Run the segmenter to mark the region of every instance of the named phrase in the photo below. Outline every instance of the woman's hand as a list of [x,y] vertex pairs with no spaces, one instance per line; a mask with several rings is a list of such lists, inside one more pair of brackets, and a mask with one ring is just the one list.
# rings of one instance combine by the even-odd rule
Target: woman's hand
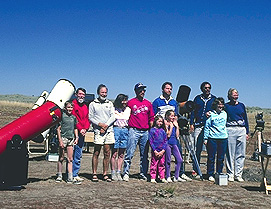
[[211,115],[211,111],[207,111],[209,112],[205,112],[207,113],[205,114],[208,119]]

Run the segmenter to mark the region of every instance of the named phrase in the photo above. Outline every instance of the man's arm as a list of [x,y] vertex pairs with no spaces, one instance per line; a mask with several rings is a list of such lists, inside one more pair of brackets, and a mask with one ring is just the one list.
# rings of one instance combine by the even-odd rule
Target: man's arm
[[111,106],[110,111],[110,116],[106,123],[107,126],[111,126],[115,121],[115,116],[114,112],[115,110],[112,102],[110,102]]
[[89,119],[92,123],[93,124],[97,125],[98,127],[99,125],[98,126],[99,123],[100,122],[95,119],[94,111],[95,112],[94,108],[94,104],[92,101],[89,106]]
[[148,115],[149,127],[150,129],[153,125],[154,119],[154,113],[152,104],[150,102],[150,109]]
[[204,129],[204,143],[206,146],[207,142],[207,141],[209,137],[210,128],[211,124],[211,117],[209,117],[206,121]]
[[156,113],[157,115],[158,109],[158,104],[157,99],[155,99],[152,104],[153,110],[155,115]]

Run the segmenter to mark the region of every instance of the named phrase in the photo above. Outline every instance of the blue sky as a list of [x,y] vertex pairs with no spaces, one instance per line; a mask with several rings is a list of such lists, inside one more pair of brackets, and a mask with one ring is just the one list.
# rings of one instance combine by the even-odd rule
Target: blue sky
[[233,87],[239,90],[240,100],[248,106],[255,106],[271,108],[270,84],[271,70],[271,2],[253,0],[217,1],[143,1],[139,0],[135,1],[70,1],[32,0],[23,1],[1,0],[0,5],[0,68],[1,72],[0,81],[0,94],[18,94],[38,96],[44,90],[50,91],[59,79],[64,78],[70,80],[77,87],[85,87],[89,93],[95,93],[98,85],[102,83],[109,87],[109,98],[115,98],[117,94],[122,93],[128,94],[130,98],[134,97],[133,87],[137,82],[141,82],[147,86],[146,98],[152,101],[161,93],[162,82],[169,81],[173,82],[173,96],[176,97],[179,85],[187,85],[191,87],[190,100],[200,93],[199,85],[204,81],[209,81],[212,85],[212,94],[226,98],[228,88]]

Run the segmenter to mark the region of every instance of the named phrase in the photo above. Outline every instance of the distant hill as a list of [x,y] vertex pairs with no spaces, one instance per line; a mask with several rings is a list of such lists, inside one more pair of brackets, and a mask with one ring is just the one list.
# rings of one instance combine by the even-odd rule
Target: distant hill
[[39,96],[29,96],[17,94],[13,94],[11,95],[0,95],[0,101],[11,101],[18,102],[29,103],[33,103],[33,104],[37,101],[38,97]]
[[[29,96],[17,94],[13,94],[9,95],[0,95],[0,101],[13,101],[17,102],[32,103],[34,104],[37,101],[38,97],[39,96]],[[271,114],[271,108],[252,107],[247,107],[247,111],[248,113],[263,112],[265,114]],[[113,102],[115,100],[113,99],[109,99]]]
[[258,113],[263,112],[265,114],[271,114],[271,108],[267,108],[253,107],[246,107],[248,113],[252,113],[257,112]]

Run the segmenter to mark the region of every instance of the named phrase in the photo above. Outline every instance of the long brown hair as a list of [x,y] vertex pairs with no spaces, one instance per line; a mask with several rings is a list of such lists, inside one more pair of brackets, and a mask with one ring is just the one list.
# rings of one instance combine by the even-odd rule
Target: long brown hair
[[175,112],[172,110],[167,110],[165,114],[165,119],[168,120],[171,113],[173,112],[175,116]]
[[163,117],[160,115],[156,115],[154,120],[153,125],[152,127],[156,127],[156,122],[160,119],[162,119],[163,123],[161,127],[163,129],[166,131],[165,123]]

